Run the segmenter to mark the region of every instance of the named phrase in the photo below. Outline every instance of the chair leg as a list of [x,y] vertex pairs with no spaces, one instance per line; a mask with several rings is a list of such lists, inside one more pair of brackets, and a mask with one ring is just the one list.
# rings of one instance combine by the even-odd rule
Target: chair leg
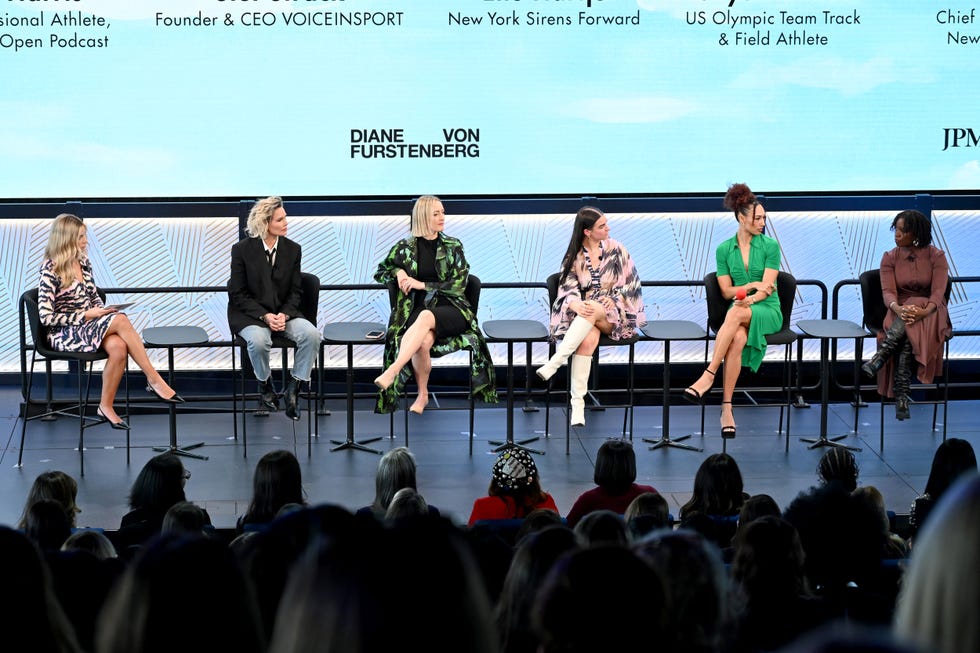
[[18,468],[22,467],[22,462],[26,431],[27,422],[29,418],[31,394],[32,388],[33,374],[35,362],[35,355],[32,351],[31,363],[28,369],[28,373],[25,404],[19,452],[17,466]]

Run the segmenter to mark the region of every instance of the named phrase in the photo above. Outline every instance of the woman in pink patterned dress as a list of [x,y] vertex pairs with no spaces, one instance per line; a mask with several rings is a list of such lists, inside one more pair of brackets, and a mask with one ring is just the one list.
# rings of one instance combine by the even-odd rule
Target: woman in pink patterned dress
[[102,348],[109,356],[104,368],[101,396],[97,413],[116,429],[129,430],[129,425],[114,411],[113,402],[125,368],[126,357],[130,356],[147,377],[149,391],[166,403],[180,403],[184,400],[171,388],[151,364],[141,338],[126,315],[104,305],[97,291],[87,253],[87,231],[81,219],[71,214],[61,214],[55,218],[45,251],[45,259],[40,270],[38,301],[40,320],[47,330],[48,345],[57,350],[77,352],[93,352]]

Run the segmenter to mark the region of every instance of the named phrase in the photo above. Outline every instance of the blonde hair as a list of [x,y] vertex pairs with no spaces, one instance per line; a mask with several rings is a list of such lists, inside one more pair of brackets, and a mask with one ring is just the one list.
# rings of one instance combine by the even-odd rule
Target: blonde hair
[[434,204],[442,202],[438,197],[431,195],[423,195],[417,199],[413,207],[411,218],[411,233],[413,237],[423,237],[431,232],[431,216]]
[[920,649],[942,653],[974,653],[980,649],[980,623],[976,618],[976,606],[980,596],[980,588],[974,575],[980,564],[980,475],[969,473],[960,478],[937,504],[914,548],[909,567],[905,573],[894,616],[894,631],[901,637],[918,645]]
[[283,201],[281,197],[277,196],[271,196],[257,201],[250,211],[247,220],[245,231],[248,236],[264,239],[268,233],[268,226],[276,210],[283,206]]
[[50,259],[53,263],[53,273],[59,277],[63,286],[69,286],[74,279],[73,264],[82,258],[82,252],[78,245],[79,236],[85,228],[83,221],[75,215],[64,213],[57,216],[51,229],[44,253],[45,259]]

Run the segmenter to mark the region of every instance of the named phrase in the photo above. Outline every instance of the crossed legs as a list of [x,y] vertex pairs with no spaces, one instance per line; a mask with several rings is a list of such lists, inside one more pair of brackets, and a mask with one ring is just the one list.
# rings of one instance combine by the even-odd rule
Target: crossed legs
[[411,408],[412,412],[421,413],[428,402],[427,384],[432,368],[430,350],[435,340],[435,316],[430,310],[423,310],[404,333],[395,361],[373,381],[380,389],[386,389],[392,384],[406,364],[412,363],[418,385],[418,396]]
[[744,306],[732,306],[726,315],[726,319],[716,335],[714,353],[706,369],[695,383],[686,391],[689,396],[700,398],[705,396],[712,388],[716,374],[723,362],[725,363],[722,378],[723,385],[721,415],[721,424],[723,428],[734,428],[735,424],[731,403],[735,388],[741,369],[741,355],[747,340],[748,327],[751,319],[751,309]]
[[101,345],[109,357],[103,371],[103,381],[99,409],[104,417],[115,424],[121,421],[112,406],[125,368],[127,356],[131,357],[145,375],[148,383],[159,396],[169,399],[176,394],[150,362],[141,338],[125,314],[118,314],[113,319]]

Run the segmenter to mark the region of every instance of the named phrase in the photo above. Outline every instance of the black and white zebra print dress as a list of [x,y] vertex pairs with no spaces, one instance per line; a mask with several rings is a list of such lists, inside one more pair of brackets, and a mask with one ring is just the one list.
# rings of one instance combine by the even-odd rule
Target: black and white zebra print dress
[[81,261],[83,282],[73,280],[69,286],[63,286],[61,280],[54,272],[53,260],[45,260],[40,269],[38,304],[40,319],[47,329],[48,343],[55,350],[81,352],[93,352],[99,348],[113,319],[119,313],[111,313],[92,320],[86,320],[83,313],[91,308],[104,306],[93,279],[90,261],[86,258]]

